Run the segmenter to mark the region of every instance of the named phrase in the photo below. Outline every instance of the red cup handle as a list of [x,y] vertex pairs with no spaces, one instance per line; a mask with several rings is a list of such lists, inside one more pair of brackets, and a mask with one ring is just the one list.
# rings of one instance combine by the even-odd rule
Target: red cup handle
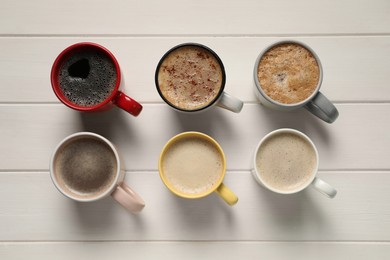
[[138,116],[142,110],[142,105],[122,92],[118,90],[118,94],[114,102],[117,106],[134,116]]

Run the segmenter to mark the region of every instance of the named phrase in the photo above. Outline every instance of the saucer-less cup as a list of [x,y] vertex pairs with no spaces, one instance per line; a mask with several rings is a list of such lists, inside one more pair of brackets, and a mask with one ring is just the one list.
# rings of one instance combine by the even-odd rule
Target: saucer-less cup
[[124,182],[125,174],[124,166],[121,158],[115,146],[107,139],[97,134],[89,132],[80,132],[71,135],[62,140],[57,146],[52,156],[50,163],[50,174],[52,181],[57,189],[65,196],[75,201],[82,202],[90,202],[99,200],[110,195],[125,208],[132,213],[140,212],[144,208],[145,204],[142,198],[136,193]]
[[[126,111],[134,116],[138,116],[142,109],[142,106],[136,101],[121,91],[123,87],[123,79],[119,64],[114,55],[106,48],[98,44],[90,42],[81,42],[70,46],[63,50],[54,61],[51,72],[51,84],[54,92],[57,97],[62,103],[71,108],[79,111],[88,112],[104,111],[110,109],[115,105]],[[61,70],[64,70],[63,65],[72,57],[76,60],[85,61],[85,57],[82,55],[86,53],[90,53],[93,52],[99,55],[108,58],[115,68],[115,84],[106,97],[98,103],[95,103],[91,105],[81,105],[74,102],[69,98],[69,93],[64,93],[63,89],[60,85],[60,76]],[[80,77],[76,77],[72,80],[81,82],[86,80]],[[78,94],[74,89],[70,89],[70,95],[74,96]],[[94,90],[91,90],[91,96],[95,95]],[[91,70],[96,69],[102,69],[100,68],[95,68],[90,64],[92,66]],[[80,70],[86,69],[82,67],[78,69]],[[78,54],[80,58],[76,58]]]
[[253,166],[252,173],[255,180],[262,186],[271,191],[281,194],[291,194],[299,192],[311,186],[324,195],[330,198],[334,198],[338,192],[333,187],[321,179],[317,177],[319,161],[318,151],[311,139],[301,132],[294,129],[284,128],[273,131],[268,134],[260,141],[255,150],[253,161]]
[[[323,75],[323,71],[321,63],[319,58],[315,52],[311,48],[305,44],[297,41],[287,40],[289,41],[280,41],[270,45],[261,52],[257,58],[255,63],[254,70],[255,93],[260,102],[265,106],[272,109],[284,111],[289,111],[297,109],[303,107],[319,118],[328,123],[333,123],[338,117],[339,113],[336,107],[320,92],[320,88],[322,83]],[[282,103],[272,99],[266,94],[261,85],[259,81],[258,74],[259,63],[265,54],[271,49],[282,44],[293,44],[301,46],[308,50],[314,57],[318,65],[319,69],[319,78],[318,83],[313,93],[308,97],[304,100],[297,103],[288,104]]]
[[199,132],[184,132],[175,136],[168,141],[163,148],[160,155],[158,165],[160,177],[168,189],[174,194],[180,197],[188,199],[196,199],[204,197],[215,192],[228,204],[232,206],[237,203],[238,199],[236,195],[223,183],[226,171],[226,162],[224,153],[221,147],[214,139],[207,135]]
[[[243,102],[237,98],[230,95],[224,91],[226,80],[226,75],[223,63],[217,54],[213,50],[208,47],[198,43],[185,43],[176,46],[167,51],[160,60],[157,66],[155,76],[155,82],[157,90],[163,100],[171,107],[178,111],[189,113],[204,111],[216,105],[236,113],[238,113],[242,110]],[[205,103],[199,106],[191,107],[182,106],[179,102],[181,102],[183,92],[188,92],[183,95],[192,95],[200,99],[204,98],[203,93],[198,92],[199,88],[204,88],[210,91],[209,85],[215,83],[218,79],[219,85],[216,95]],[[180,57],[176,54],[182,55],[187,57],[181,59],[180,64],[174,65],[168,69],[173,74],[168,77],[179,79],[174,83],[170,83],[170,88],[174,88],[176,92],[170,96],[164,90],[167,86],[164,87],[161,81],[161,73],[164,69],[165,63],[174,56]],[[202,78],[211,70],[216,70],[220,73],[219,78]],[[192,50],[197,49],[199,52],[197,58],[189,57],[188,53],[183,54],[183,50]],[[199,58],[207,59],[214,63],[209,66],[198,59]],[[188,90],[188,82],[193,83],[192,90]],[[185,67],[192,66],[188,69]]]

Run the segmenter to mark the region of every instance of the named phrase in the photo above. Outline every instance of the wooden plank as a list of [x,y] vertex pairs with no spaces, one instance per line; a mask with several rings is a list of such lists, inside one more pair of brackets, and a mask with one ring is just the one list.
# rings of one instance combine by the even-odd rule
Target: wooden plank
[[178,259],[209,259],[214,258],[219,259],[222,255],[224,259],[258,259],[262,258],[278,260],[287,258],[292,260],[311,259],[323,260],[334,259],[347,259],[364,260],[369,259],[374,255],[376,260],[387,260],[390,253],[390,247],[389,243],[358,243],[354,242],[346,243],[330,243],[326,242],[322,243],[314,242],[307,243],[299,242],[294,243],[282,242],[208,242],[112,242],[114,243],[100,242],[61,243],[53,242],[27,243],[0,243],[0,255],[5,259],[11,260],[15,259],[26,259],[32,256],[41,259],[53,259],[53,255],[57,260],[80,259],[122,259],[126,256],[136,259],[159,259],[163,256],[166,256],[173,260]]
[[[65,48],[74,43],[82,41],[91,41],[99,43],[110,49],[116,56],[121,66],[126,85],[124,91],[142,103],[161,103],[162,101],[155,88],[154,79],[155,68],[162,55],[169,49],[177,44],[190,41],[202,43],[211,47],[217,52],[223,61],[227,72],[227,82],[225,90],[244,101],[251,102],[256,102],[253,90],[253,68],[256,58],[263,48],[274,42],[291,38],[279,37],[149,37],[99,37],[77,38],[69,37],[64,38],[48,37],[37,38],[29,37],[0,38],[0,45],[3,49],[0,53],[0,85],[2,89],[0,97],[0,102],[58,102],[51,88],[49,77],[52,64],[57,55]],[[324,78],[322,88],[323,93],[330,99],[337,102],[390,102],[390,90],[387,77],[390,73],[390,59],[383,58],[390,55],[390,36],[374,37],[363,37],[292,37],[313,47],[321,59],[324,70]]]
[[0,160],[0,170],[48,170],[49,160],[56,145],[69,134],[80,131],[90,131],[98,133],[113,141],[122,153],[127,170],[156,170],[158,157],[163,145],[172,137],[180,132],[193,130],[203,132],[215,138],[222,146],[227,157],[227,169],[248,170],[252,167],[252,155],[257,144],[264,135],[273,130],[284,127],[294,128],[302,131],[311,137],[318,148],[320,156],[320,170],[349,169],[390,169],[390,161],[386,158],[390,152],[390,139],[388,133],[390,104],[339,104],[340,118],[332,125],[322,122],[303,109],[289,113],[270,110],[258,104],[246,104],[239,115],[216,107],[202,114],[188,115],[176,112],[164,104],[146,104],[140,116],[135,118],[117,109],[102,113],[87,114],[74,111],[62,105],[0,105],[0,153],[6,159]]
[[4,172],[0,174],[0,241],[50,241],[117,240],[157,241],[164,240],[183,240],[190,241],[197,240],[224,241],[251,240],[274,241],[390,241],[390,234],[385,230],[390,230],[390,209],[388,184],[390,180],[390,172],[365,171],[357,172],[342,171],[320,172],[319,176],[337,188],[339,192],[334,200],[328,199],[311,188],[298,194],[285,196],[272,193],[259,186],[254,180],[250,172],[245,171],[229,172],[223,182],[237,194],[239,201],[234,207],[230,207],[214,194],[200,200],[187,200],[176,197],[168,191],[162,183],[157,172],[127,172],[126,182],[145,199],[146,205],[145,210],[136,216],[128,213],[110,198],[92,203],[76,203],[66,198],[57,191],[51,182],[48,172]]
[[266,0],[262,1],[251,0],[241,1],[190,1],[170,0],[162,2],[158,1],[150,1],[140,4],[138,0],[124,1],[115,0],[108,2],[103,0],[75,1],[54,1],[42,0],[31,2],[16,2],[12,0],[3,0],[0,12],[0,34],[109,34],[134,34],[138,35],[163,34],[179,34],[183,35],[204,34],[210,35],[221,34],[235,34],[242,35],[255,34],[272,35],[289,34],[317,34],[386,33],[390,32],[389,4],[387,0],[377,0],[373,2],[368,0],[360,1],[357,5],[354,1],[343,0],[332,3],[303,0],[290,2]]

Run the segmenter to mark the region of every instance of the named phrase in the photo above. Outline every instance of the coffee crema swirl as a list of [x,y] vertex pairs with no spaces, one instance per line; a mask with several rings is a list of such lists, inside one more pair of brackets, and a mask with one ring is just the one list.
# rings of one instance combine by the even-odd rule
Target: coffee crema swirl
[[273,100],[285,104],[294,104],[305,100],[311,96],[318,86],[320,75],[320,69],[316,59],[310,51],[301,45],[294,43],[282,43],[273,47],[264,53],[260,60],[258,67],[258,79],[261,87],[265,94]]

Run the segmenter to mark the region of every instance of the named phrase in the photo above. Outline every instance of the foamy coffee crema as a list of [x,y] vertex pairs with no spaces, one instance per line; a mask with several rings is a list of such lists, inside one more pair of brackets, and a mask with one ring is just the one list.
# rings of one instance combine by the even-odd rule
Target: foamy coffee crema
[[261,145],[256,155],[256,168],[264,183],[275,189],[288,192],[296,190],[306,185],[308,181],[312,178],[313,172],[316,168],[317,162],[316,152],[310,143],[305,139],[297,134],[289,133],[278,133],[266,140]]
[[214,145],[203,139],[194,137],[196,138],[184,138],[173,143],[169,148],[165,154],[162,163],[162,169],[166,179],[174,188],[176,190],[183,193],[193,195],[200,194],[208,191],[214,187],[214,185],[220,181],[221,175],[223,175],[223,158],[218,149]]
[[306,100],[316,89],[319,82],[320,74],[320,69],[316,59],[311,52],[301,45],[293,43],[284,43],[275,46],[265,52],[259,63],[258,70],[258,79],[261,87],[267,96],[275,101],[286,104],[294,104]]
[[116,86],[117,80],[117,71],[114,63],[108,55],[101,51],[97,50],[86,50],[84,51],[78,51],[69,56],[62,64],[59,71],[59,85],[62,92],[67,99],[74,104],[84,107],[90,107],[98,104],[104,101],[109,97]]
[[115,154],[107,144],[97,139],[91,137],[91,138],[76,139],[65,145],[56,155],[54,168],[57,174],[57,180],[59,184],[64,190],[68,190],[76,196],[82,198],[94,197],[108,190],[115,180],[117,173],[117,162]]
[[222,69],[216,57],[206,49],[200,47],[189,45],[191,46],[183,46],[176,49],[169,53],[163,60],[158,72],[158,85],[160,92],[168,102],[179,109],[188,110],[196,110],[205,107],[216,100],[222,86],[223,74]]

